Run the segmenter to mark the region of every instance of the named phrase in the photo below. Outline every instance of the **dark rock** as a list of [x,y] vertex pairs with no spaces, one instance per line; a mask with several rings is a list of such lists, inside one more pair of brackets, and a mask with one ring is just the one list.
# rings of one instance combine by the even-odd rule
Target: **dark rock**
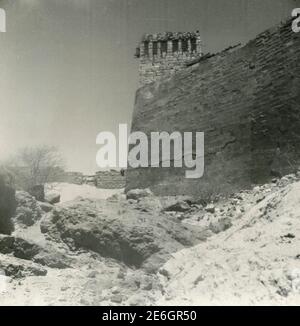
[[29,276],[43,276],[47,275],[47,270],[43,267],[38,264],[28,261],[14,257],[3,255],[0,254],[0,268],[5,271],[5,275],[10,277],[17,278],[23,278]]
[[38,203],[43,212],[47,213],[53,210],[54,206],[50,204],[45,202],[43,203],[44,202],[40,202]]
[[11,219],[15,212],[17,205],[15,197],[15,191],[10,183],[10,179],[8,175],[5,174],[0,172],[0,233],[5,234],[10,234],[12,233],[14,229],[12,219]]
[[153,288],[153,279],[149,277],[145,276],[142,280],[141,289],[147,291],[151,291]]
[[[44,218],[41,223],[41,229],[43,233],[47,233],[47,237],[61,241],[73,247],[70,249],[79,248],[90,250],[98,253],[102,256],[116,259],[123,262],[127,265],[137,267],[141,267],[146,262],[151,265],[148,261],[157,254],[161,254],[161,259],[154,259],[155,262],[161,262],[168,257],[170,253],[175,252],[182,249],[186,246],[191,246],[196,244],[205,239],[201,231],[194,226],[185,226],[171,218],[157,213],[152,214],[139,211],[132,209],[126,202],[123,204],[104,201],[90,201],[86,200],[67,203],[63,207],[58,207]],[[90,211],[94,211],[94,217],[89,216]],[[157,268],[156,263],[153,269]]]
[[43,202],[45,199],[45,194],[44,185],[36,185],[32,187],[28,190],[29,194],[33,196],[36,200]]
[[152,196],[148,197],[144,197],[138,200],[138,201],[136,204],[136,208],[141,210],[145,212],[159,212],[162,210],[162,206],[158,197]]
[[47,249],[40,246],[36,244],[23,239],[11,236],[0,235],[0,254],[8,254],[12,255],[17,258],[25,260],[30,260],[36,263],[53,268],[57,268],[61,269],[70,267],[71,263],[70,259],[61,253],[56,251],[54,248],[47,247]]
[[170,274],[169,271],[162,267],[159,271],[159,275],[160,274],[164,276],[169,279],[170,278]]
[[257,196],[256,201],[257,204],[263,201],[266,197],[265,195],[261,194]]
[[115,294],[117,295],[113,295],[111,298],[111,301],[114,303],[120,304],[120,302],[121,304],[123,300],[123,296],[118,294]]
[[135,189],[128,191],[126,195],[127,199],[139,200],[141,198],[146,197],[153,196],[153,194],[150,189]]
[[205,209],[208,213],[213,213],[211,214],[215,213],[215,206],[212,204],[208,204],[210,205],[207,205]]
[[62,254],[58,252],[47,250],[46,249],[41,251],[31,259],[35,262],[48,267],[52,268],[61,269],[70,268],[72,263],[71,259],[70,259],[63,254]]
[[50,193],[46,195],[45,200],[48,203],[52,205],[56,204],[60,202],[60,196],[61,198],[60,194],[56,193]]
[[42,211],[37,201],[33,196],[26,192],[22,191],[18,191],[16,194],[17,207],[13,220],[15,224],[21,227],[24,226],[31,226],[35,223],[40,219],[42,215]]
[[170,206],[165,208],[165,211],[174,212],[186,212],[190,210],[191,208],[189,204],[185,201],[181,200]]
[[294,239],[295,237],[295,235],[291,233],[289,233],[281,237],[285,238]]

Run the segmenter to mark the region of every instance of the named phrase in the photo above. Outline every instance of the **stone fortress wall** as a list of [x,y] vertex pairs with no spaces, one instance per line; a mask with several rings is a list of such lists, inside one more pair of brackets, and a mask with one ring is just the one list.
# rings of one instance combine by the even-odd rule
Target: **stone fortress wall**
[[142,131],[149,135],[153,131],[205,132],[205,168],[204,177],[200,179],[185,179],[185,168],[146,168],[128,169],[126,189],[150,187],[156,194],[163,195],[185,194],[212,197],[222,194],[229,194],[240,189],[244,189],[256,183],[263,183],[277,176],[292,172],[299,167],[300,153],[300,35],[293,32],[291,28],[292,23],[290,20],[262,33],[243,47],[221,52],[215,55],[203,56],[192,62],[187,61],[185,68],[178,72],[171,78],[168,71],[165,76],[149,77],[149,70],[144,69],[144,59],[141,52],[140,79],[142,87],[137,91],[131,131]]

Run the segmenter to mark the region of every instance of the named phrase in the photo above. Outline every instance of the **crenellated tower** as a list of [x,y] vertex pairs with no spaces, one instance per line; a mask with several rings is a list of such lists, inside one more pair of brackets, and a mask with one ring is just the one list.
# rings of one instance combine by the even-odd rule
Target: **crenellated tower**
[[140,76],[140,87],[158,80],[163,77],[167,77],[172,75],[186,67],[187,63],[196,59],[202,56],[201,41],[200,34],[198,31],[191,33],[174,33],[170,32],[155,34],[147,34],[143,37],[139,47],[137,48],[136,57],[140,59],[139,78]]

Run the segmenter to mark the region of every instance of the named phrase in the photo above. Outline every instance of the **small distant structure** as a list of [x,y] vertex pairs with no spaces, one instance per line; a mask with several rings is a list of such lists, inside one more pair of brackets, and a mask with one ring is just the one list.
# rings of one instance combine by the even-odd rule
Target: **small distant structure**
[[116,170],[111,170],[109,171],[99,171],[97,172],[95,177],[96,185],[97,188],[106,189],[121,189],[125,188],[126,180],[125,170],[118,171]]
[[136,49],[136,53],[135,57],[140,59],[139,77],[140,87],[156,81],[163,77],[168,77],[185,68],[188,62],[193,61],[199,58],[203,55],[202,50],[200,33],[198,32],[178,33],[169,32],[156,34],[147,34],[143,36],[140,46]]
[[80,172],[63,172],[62,174],[58,175],[56,179],[51,180],[51,182],[61,182],[79,185],[88,185],[103,189],[121,189],[125,188],[126,178],[126,170],[123,169],[119,171],[117,170],[98,171],[93,175],[85,175]]

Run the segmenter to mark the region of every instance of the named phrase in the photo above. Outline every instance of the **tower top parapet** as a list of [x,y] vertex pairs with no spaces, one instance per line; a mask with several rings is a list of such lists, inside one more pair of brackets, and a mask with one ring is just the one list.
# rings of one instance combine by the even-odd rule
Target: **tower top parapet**
[[147,42],[154,41],[159,41],[178,40],[186,40],[199,37],[200,35],[199,31],[195,31],[197,32],[168,32],[152,34],[144,34],[142,38],[142,42],[149,41]]
[[190,61],[194,60],[202,56],[201,38],[199,31],[194,32],[168,32],[153,34],[145,34],[142,38],[139,46],[136,50],[136,58],[140,58],[140,86],[156,81],[161,78],[172,75],[186,67],[186,64]]
[[199,31],[194,32],[168,32],[153,34],[144,34],[141,41],[140,45],[136,51],[136,57],[139,58],[146,56],[152,57],[157,56],[166,56],[168,53],[171,57],[173,54],[188,53],[192,53],[200,55],[202,54],[201,45],[201,39]]

